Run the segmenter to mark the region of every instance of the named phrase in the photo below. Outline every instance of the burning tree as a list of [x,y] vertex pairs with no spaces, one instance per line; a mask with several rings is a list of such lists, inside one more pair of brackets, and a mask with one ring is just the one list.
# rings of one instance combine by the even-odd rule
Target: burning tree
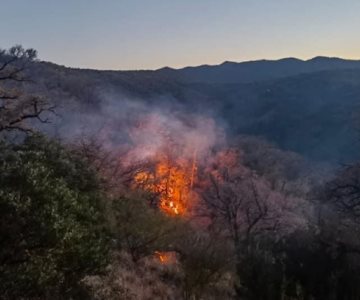
[[156,159],[155,164],[151,170],[143,171],[136,174],[135,178],[135,182],[143,188],[158,195],[159,199],[159,207],[165,212],[169,214],[182,215],[186,213],[189,203],[193,181],[195,167],[191,167],[196,163],[183,160],[185,161],[172,161],[168,156],[160,154]]
[[158,206],[165,212],[171,215],[182,215],[187,214],[197,197],[196,193],[192,190],[196,180],[198,165],[204,155],[209,149],[214,142],[215,131],[212,122],[206,119],[195,119],[187,124],[179,121],[169,120],[158,114],[151,114],[146,118],[132,131],[130,135],[136,147],[128,154],[128,159],[132,164],[136,161],[142,161],[149,166],[147,169],[139,171],[134,177],[134,185],[155,194],[158,198]]

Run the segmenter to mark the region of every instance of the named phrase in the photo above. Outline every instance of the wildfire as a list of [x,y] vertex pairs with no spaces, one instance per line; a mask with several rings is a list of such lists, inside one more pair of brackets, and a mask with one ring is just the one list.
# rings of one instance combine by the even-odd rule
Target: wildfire
[[184,215],[188,207],[191,190],[193,185],[196,173],[196,164],[195,157],[191,160],[177,159],[179,160],[171,160],[165,155],[161,155],[157,158],[154,170],[144,171],[138,173],[135,177],[135,182],[146,190],[153,192],[159,195],[159,207],[165,212],[171,215]]
[[145,190],[152,192],[158,196],[158,205],[161,210],[171,215],[183,215],[189,212],[190,205],[196,200],[196,195],[193,191],[193,186],[197,179],[197,163],[202,164],[208,152],[218,141],[222,140],[222,133],[216,128],[214,120],[193,114],[183,115],[166,111],[156,111],[140,115],[135,125],[129,132],[129,136],[132,148],[129,152],[126,159],[126,164],[130,165],[134,162],[138,164],[143,164],[147,166],[153,165],[145,170],[138,172],[132,178],[136,188],[140,187]]
[[174,264],[176,261],[176,253],[174,252],[167,252],[155,251],[154,253],[156,257],[157,257],[161,264],[167,265],[172,264]]

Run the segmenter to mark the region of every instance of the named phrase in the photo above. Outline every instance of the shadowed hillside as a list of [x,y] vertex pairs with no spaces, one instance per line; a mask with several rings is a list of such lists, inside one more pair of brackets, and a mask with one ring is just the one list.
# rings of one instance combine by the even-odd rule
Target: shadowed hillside
[[55,101],[60,109],[65,115],[67,110],[76,111],[84,114],[102,111],[104,102],[118,111],[122,110],[124,101],[129,102],[135,101],[154,107],[166,107],[173,111],[195,112],[214,117],[223,123],[230,134],[245,134],[262,136],[286,150],[295,151],[311,159],[337,163],[342,163],[357,159],[358,153],[354,145],[357,141],[358,100],[360,95],[360,62],[335,58],[317,57],[307,61],[289,58],[276,61],[259,61],[239,63],[226,62],[218,66],[206,66],[192,67],[176,70],[167,68],[154,71],[103,71],[68,68],[45,62],[34,63],[28,72],[37,84],[36,89]]

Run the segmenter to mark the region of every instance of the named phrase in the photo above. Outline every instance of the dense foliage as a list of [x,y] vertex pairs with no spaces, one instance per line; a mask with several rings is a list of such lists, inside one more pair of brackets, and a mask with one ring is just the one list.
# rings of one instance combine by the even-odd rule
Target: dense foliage
[[55,297],[75,293],[79,279],[85,274],[98,270],[106,261],[106,248],[104,227],[100,201],[101,193],[100,186],[95,173],[85,165],[81,159],[55,141],[50,141],[42,137],[29,137],[24,143],[17,145],[1,144],[0,157],[0,212],[1,216],[0,237],[2,246],[0,250],[0,292],[4,298],[36,297],[45,298],[50,296]]

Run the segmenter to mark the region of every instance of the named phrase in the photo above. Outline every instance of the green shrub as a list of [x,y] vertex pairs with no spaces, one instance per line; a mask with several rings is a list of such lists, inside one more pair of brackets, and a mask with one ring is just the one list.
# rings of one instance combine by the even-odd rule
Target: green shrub
[[27,138],[21,145],[0,145],[0,240],[2,246],[0,250],[0,293],[5,299],[38,297],[67,298],[71,295],[76,293],[79,280],[86,274],[97,271],[106,261],[107,252],[106,241],[106,236],[101,205],[101,197],[100,186],[94,173],[79,157],[56,142],[48,140],[43,137],[37,136]]

